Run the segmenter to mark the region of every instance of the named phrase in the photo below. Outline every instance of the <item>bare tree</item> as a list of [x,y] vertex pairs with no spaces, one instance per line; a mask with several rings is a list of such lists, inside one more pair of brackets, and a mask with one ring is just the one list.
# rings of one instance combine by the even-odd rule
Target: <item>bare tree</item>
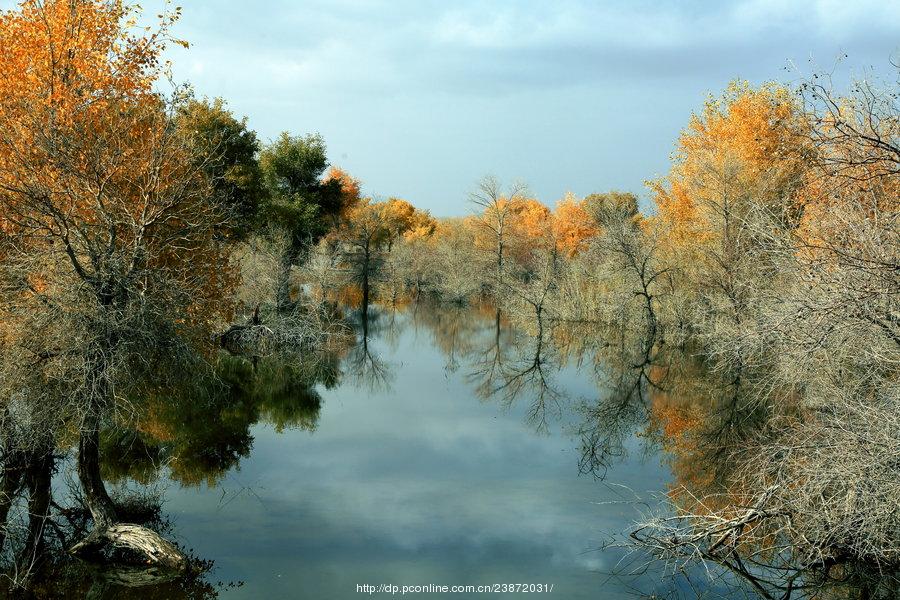
[[[78,473],[96,526],[90,544],[108,540],[124,543],[148,543],[168,551],[156,555],[161,561],[183,562],[183,557],[149,532],[116,529],[117,513],[100,477],[99,436],[104,420],[128,410],[130,399],[155,386],[166,384],[164,376],[154,381],[153,372],[163,360],[196,360],[195,340],[209,337],[208,325],[227,315],[228,307],[217,300],[229,279],[225,247],[215,234],[224,216],[211,197],[201,161],[191,159],[192,146],[170,125],[177,100],[167,106],[157,97],[145,101],[116,103],[86,122],[66,129],[46,128],[38,139],[40,153],[35,157],[22,157],[22,167],[2,179],[0,202],[7,227],[1,241],[3,259],[0,265],[0,291],[3,295],[3,319],[8,342],[4,354],[17,359],[4,362],[4,390],[8,397],[29,377],[28,370],[40,372],[41,386],[53,399],[44,416],[53,429],[72,421],[80,430]],[[1,136],[16,136],[16,128],[9,128]],[[133,136],[134,128],[142,128],[144,135]]]
[[690,502],[669,504],[661,514],[650,515],[633,533],[635,544],[674,566],[697,561],[720,566],[744,579],[762,598],[818,597],[841,593],[865,597],[894,597],[900,580],[900,524],[897,517],[900,444],[897,419],[900,364],[900,233],[898,229],[897,92],[877,89],[865,81],[852,85],[850,97],[837,97],[823,76],[800,88],[806,100],[808,127],[805,148],[812,151],[803,194],[803,213],[793,229],[785,230],[781,216],[763,203],[735,216],[739,234],[752,242],[751,294],[740,331],[707,335],[708,347],[723,355],[740,356],[751,402],[765,405],[765,416],[757,437],[727,442],[732,468],[727,491],[683,490]]
[[496,290],[502,290],[509,240],[515,216],[514,208],[517,202],[526,199],[527,187],[521,183],[515,183],[504,192],[501,182],[493,176],[486,176],[479,183],[475,191],[470,194],[469,201],[481,210],[480,214],[476,215],[475,222],[480,230],[484,232],[492,247],[490,252],[494,267],[493,282]]

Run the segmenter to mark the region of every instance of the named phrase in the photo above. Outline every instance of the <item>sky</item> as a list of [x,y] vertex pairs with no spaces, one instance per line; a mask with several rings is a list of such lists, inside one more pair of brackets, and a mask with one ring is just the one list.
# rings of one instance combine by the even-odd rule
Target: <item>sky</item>
[[[364,193],[379,197],[400,196],[440,216],[466,214],[468,194],[484,174],[526,182],[537,198],[551,205],[569,190],[580,195],[617,188],[646,196],[644,180],[665,174],[679,132],[710,93],[719,93],[732,79],[795,81],[815,68],[831,70],[840,56],[848,55],[840,69],[869,69],[891,76],[889,59],[900,57],[900,0],[583,1],[579,0],[222,0],[186,0],[175,35],[191,42],[189,51],[175,46],[169,53],[177,79],[191,81],[199,95],[220,96],[267,142],[285,130],[297,134],[319,132],[326,138],[330,160],[362,180]],[[160,0],[142,2],[148,12],[155,12]]]

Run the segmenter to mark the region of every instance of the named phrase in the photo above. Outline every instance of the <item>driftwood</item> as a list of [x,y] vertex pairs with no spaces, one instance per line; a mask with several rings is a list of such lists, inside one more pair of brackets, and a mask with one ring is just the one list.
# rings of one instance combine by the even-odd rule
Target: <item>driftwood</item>
[[86,538],[70,548],[69,553],[89,562],[105,562],[110,551],[119,550],[133,551],[142,557],[144,564],[152,565],[175,571],[184,571],[188,565],[187,557],[173,544],[148,528],[137,525],[120,523],[93,532]]

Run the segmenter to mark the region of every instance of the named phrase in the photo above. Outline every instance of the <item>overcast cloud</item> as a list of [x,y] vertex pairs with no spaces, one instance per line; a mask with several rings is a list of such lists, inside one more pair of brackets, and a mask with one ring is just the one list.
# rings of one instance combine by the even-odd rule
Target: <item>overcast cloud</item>
[[[718,92],[732,79],[797,81],[799,74],[784,68],[792,61],[803,73],[811,70],[810,59],[820,67],[831,69],[840,55],[849,54],[844,64],[858,71],[871,66],[888,77],[889,59],[900,53],[900,2],[879,0],[782,0],[633,2],[472,0],[270,0],[263,2],[225,0],[186,2],[176,34],[192,42],[190,50],[172,49],[177,78],[191,80],[201,95],[222,96],[267,141],[282,131],[322,133],[328,142],[331,160],[363,180],[366,194],[401,196],[442,216],[466,212],[465,195],[483,173],[525,180],[541,200],[551,204],[568,190],[581,194],[612,188],[643,192],[643,180],[665,172],[677,133],[710,92]],[[148,11],[156,11],[155,0],[143,2]]]

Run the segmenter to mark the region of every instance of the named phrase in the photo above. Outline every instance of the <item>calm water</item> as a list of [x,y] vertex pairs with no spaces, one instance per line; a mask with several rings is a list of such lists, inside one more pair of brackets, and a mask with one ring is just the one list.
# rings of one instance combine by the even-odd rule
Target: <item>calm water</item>
[[[341,355],[333,386],[316,385],[318,416],[280,419],[263,409],[248,431],[252,440],[233,442],[236,464],[211,476],[178,474],[180,457],[173,458],[174,478],[166,480],[164,511],[174,522],[170,535],[201,558],[215,561],[208,580],[243,583],[220,591],[223,598],[356,598],[356,584],[449,585],[508,583],[553,583],[553,598],[619,598],[668,586],[660,573],[651,570],[639,577],[610,576],[636,566],[617,549],[603,549],[613,536],[626,531],[638,514],[630,500],[666,490],[673,477],[667,456],[648,441],[646,412],[638,405],[620,424],[594,423],[590,408],[607,402],[611,393],[603,364],[588,349],[565,353],[548,332],[514,331],[504,325],[498,340],[495,319],[489,311],[419,308],[373,315],[365,347],[360,343]],[[614,457],[602,480],[590,472],[583,440],[611,437],[606,428],[615,429]]]

